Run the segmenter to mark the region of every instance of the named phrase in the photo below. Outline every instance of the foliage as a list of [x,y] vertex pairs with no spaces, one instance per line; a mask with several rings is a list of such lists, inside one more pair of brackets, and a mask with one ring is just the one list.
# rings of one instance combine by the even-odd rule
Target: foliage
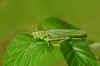
[[42,27],[45,29],[80,29],[80,28],[68,23],[69,22],[66,22],[58,18],[54,17],[50,17],[48,18],[43,22]]
[[48,46],[47,42],[43,41],[36,41],[32,40],[32,37],[28,35],[17,34],[19,35],[15,35],[17,36],[15,37],[10,41],[5,55],[4,58],[2,66],[49,66],[56,63],[56,62],[60,61],[64,59],[59,49],[59,47],[54,47],[48,48]]
[[[17,34],[16,37],[15,37],[10,41],[6,50],[6,51],[5,55],[3,59],[3,63],[2,66],[50,66],[52,64],[56,63],[56,62],[64,59],[64,57],[69,66],[97,66],[95,57],[94,55],[89,48],[86,42],[82,40],[64,40],[63,42],[59,43],[60,45],[60,47],[56,47],[54,46],[48,47],[48,42],[47,42],[43,40],[39,41],[41,40],[33,40],[33,37],[29,35],[20,34],[22,35]],[[42,27],[42,29],[48,29],[46,30],[51,29],[81,29],[77,27],[72,25],[73,24],[70,24],[59,19],[54,17],[51,17],[47,19],[43,22]]]
[[65,41],[61,43],[61,50],[65,58],[68,63],[69,66],[97,66],[96,61],[96,59],[94,55],[91,51],[87,45],[85,41],[81,40],[65,40]]

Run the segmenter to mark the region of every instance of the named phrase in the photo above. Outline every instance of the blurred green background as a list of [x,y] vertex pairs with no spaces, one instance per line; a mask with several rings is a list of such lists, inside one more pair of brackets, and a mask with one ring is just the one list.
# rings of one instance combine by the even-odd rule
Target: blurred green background
[[100,41],[99,36],[100,38],[100,30],[99,32],[100,25],[99,27],[100,23],[100,0],[94,0],[96,1],[92,0],[0,0],[0,42],[9,34],[12,32],[17,31],[32,31],[32,27],[31,26],[35,24],[41,23],[44,19],[50,16],[55,16],[67,21],[77,26],[79,26],[85,30],[88,34],[90,39],[97,40],[95,41]]
[[[36,25],[34,24],[39,24],[43,22],[44,19],[48,17],[53,16],[60,18],[66,21],[68,21],[68,22],[80,27],[85,30],[88,34],[89,39],[94,40],[98,42],[100,41],[100,29],[99,31],[100,25],[100,0],[0,0],[0,44],[1,44],[7,40],[10,39],[8,38],[14,34],[14,33],[19,32],[31,32],[36,29]],[[99,51],[96,52],[99,53]],[[32,26],[33,24],[33,28]]]

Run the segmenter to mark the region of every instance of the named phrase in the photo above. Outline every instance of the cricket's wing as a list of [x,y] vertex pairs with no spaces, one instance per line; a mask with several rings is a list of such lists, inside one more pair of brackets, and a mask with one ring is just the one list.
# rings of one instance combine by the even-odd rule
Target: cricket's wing
[[69,29],[55,29],[53,30],[49,30],[47,31],[49,36],[51,37],[58,38],[63,38],[67,37],[78,38],[86,37],[87,36],[86,32],[85,32],[81,30]]

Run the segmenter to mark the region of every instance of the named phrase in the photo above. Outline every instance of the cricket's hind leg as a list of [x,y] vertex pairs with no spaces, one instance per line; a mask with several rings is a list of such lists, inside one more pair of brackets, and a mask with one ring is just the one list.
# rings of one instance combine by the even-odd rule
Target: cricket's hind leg
[[67,38],[61,38],[53,39],[49,39],[48,43],[48,47],[55,46],[55,47],[59,47],[62,42],[66,40],[71,40],[71,38],[69,37],[65,37]]

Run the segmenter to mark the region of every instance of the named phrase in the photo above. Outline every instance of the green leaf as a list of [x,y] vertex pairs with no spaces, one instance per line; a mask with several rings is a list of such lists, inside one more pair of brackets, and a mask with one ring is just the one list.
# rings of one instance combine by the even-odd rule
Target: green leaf
[[86,41],[80,40],[65,40],[65,41],[61,43],[61,50],[69,66],[97,66],[96,59],[96,58],[89,48],[85,42]]
[[16,37],[12,39],[9,43],[7,48],[6,51],[5,55],[3,59],[3,63],[2,66],[49,66],[56,63],[57,62],[62,61],[60,60],[64,60],[64,58],[61,53],[59,47],[54,47],[48,48],[48,43],[44,41],[33,41],[31,36],[27,35],[18,35],[20,34],[16,35]]
[[50,17],[48,18],[42,23],[42,27],[45,29],[79,29],[79,28],[71,24],[69,24],[69,23],[62,20],[58,18],[54,17]]
[[88,45],[91,49],[99,49],[100,47],[100,42],[96,42],[92,40],[88,40],[86,41]]
[[99,42],[95,42],[93,43],[89,43],[88,46],[92,49],[99,49],[100,47],[100,43]]

